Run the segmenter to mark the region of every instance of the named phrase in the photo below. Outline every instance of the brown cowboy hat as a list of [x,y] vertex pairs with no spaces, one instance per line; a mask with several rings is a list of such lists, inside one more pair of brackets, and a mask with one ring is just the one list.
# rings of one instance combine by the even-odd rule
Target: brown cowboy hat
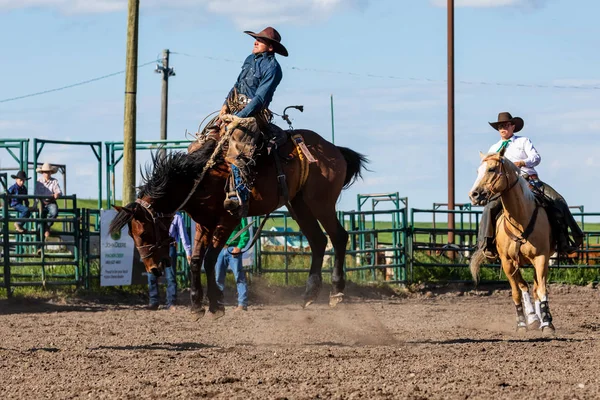
[[53,166],[49,163],[47,162],[43,164],[42,167],[38,167],[36,170],[36,172],[41,173],[48,172],[52,174],[54,174],[57,172],[58,168],[54,166]]
[[245,31],[243,32],[257,39],[262,39],[266,41],[273,46],[274,52],[286,57],[288,56],[288,52],[286,48],[281,44],[281,37],[277,30],[271,27],[267,27],[260,32],[256,33],[249,31]]
[[488,122],[495,130],[498,130],[498,124],[509,122],[515,125],[514,133],[518,132],[524,127],[524,122],[522,118],[518,117],[514,117],[508,112],[502,112],[498,114],[498,121],[494,122]]
[[21,170],[22,171],[17,171],[19,172],[15,175],[11,175],[11,178],[14,179],[20,179],[25,181],[31,179],[27,177],[26,172]]

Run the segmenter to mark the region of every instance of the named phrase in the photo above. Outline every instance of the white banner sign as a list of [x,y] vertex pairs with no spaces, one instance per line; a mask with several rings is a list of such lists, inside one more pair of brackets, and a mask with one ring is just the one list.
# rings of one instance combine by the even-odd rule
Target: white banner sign
[[134,244],[133,239],[129,236],[127,224],[123,228],[119,234],[109,235],[109,228],[110,224],[117,214],[116,210],[101,210],[100,252],[101,277],[100,282],[101,286],[112,286],[131,285],[133,269],[134,249]]

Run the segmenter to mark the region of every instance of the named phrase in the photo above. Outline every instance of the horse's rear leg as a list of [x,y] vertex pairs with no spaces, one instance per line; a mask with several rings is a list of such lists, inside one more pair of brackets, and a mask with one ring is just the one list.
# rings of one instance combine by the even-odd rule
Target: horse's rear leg
[[517,265],[511,260],[501,256],[501,261],[502,267],[509,282],[511,287],[512,298],[515,305],[516,313],[517,331],[527,331],[527,325],[524,311],[522,303],[522,293],[518,284],[517,280],[515,276],[518,271],[517,269]]
[[319,221],[329,236],[333,246],[335,255],[334,265],[331,280],[333,292],[330,296],[330,306],[333,307],[343,300],[345,285],[345,281],[344,264],[348,239],[348,233],[340,223],[335,212],[335,209],[329,210],[322,208],[315,212]]
[[541,321],[540,326],[544,335],[554,335],[555,329],[552,323],[552,316],[549,309],[546,283],[548,271],[548,258],[545,256],[538,256],[533,261],[536,278],[536,286],[535,288],[537,296],[535,303],[536,312]]
[[322,267],[325,250],[327,243],[327,239],[322,231],[316,218],[313,214],[300,195],[294,198],[291,202],[292,207],[296,215],[298,224],[302,232],[306,237],[311,247],[312,258],[311,259],[311,266],[304,296],[304,308],[316,300],[320,292],[322,285]]
[[538,329],[540,325],[540,320],[535,311],[529,292],[529,286],[523,278],[521,274],[520,270],[516,269],[514,276],[521,291],[521,297],[527,324],[527,329],[530,330],[534,329]]

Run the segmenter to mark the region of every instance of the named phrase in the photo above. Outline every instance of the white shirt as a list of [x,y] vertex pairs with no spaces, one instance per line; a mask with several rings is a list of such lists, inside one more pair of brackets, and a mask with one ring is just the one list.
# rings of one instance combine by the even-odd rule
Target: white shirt
[[[521,167],[521,171],[526,173],[529,175],[538,175],[534,167],[538,165],[541,161],[541,157],[533,145],[529,138],[521,136],[514,135],[509,139],[510,141],[505,151],[504,156],[512,162],[521,161],[525,161],[525,166]],[[502,144],[503,140],[502,139],[490,147],[488,153],[497,153]]]
[[[41,176],[36,183],[34,194],[37,195],[46,195],[53,200],[52,196],[56,194],[63,195],[61,190],[57,179],[51,177],[48,181],[44,180],[44,176]],[[35,202],[37,205],[37,200]]]

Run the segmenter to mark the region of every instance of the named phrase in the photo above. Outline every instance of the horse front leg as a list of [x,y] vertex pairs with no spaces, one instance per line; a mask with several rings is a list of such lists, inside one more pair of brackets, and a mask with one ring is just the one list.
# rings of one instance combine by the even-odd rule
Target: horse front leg
[[203,228],[200,224],[196,224],[196,231],[192,255],[190,265],[190,287],[191,309],[195,319],[198,319],[204,315],[205,311],[202,304],[204,298],[201,282],[201,270],[203,261],[207,247],[207,240],[209,233],[207,229]]
[[211,246],[207,251],[204,260],[204,265],[207,281],[207,294],[209,302],[209,311],[213,319],[217,319],[224,316],[225,310],[223,296],[223,292],[216,283],[215,265],[222,247],[218,247]]
[[548,272],[548,257],[542,255],[535,258],[533,261],[535,272],[537,285],[536,290],[537,297],[535,304],[536,312],[541,321],[540,325],[542,332],[545,336],[553,336],[555,333],[555,329],[552,322],[553,319],[549,308],[546,284]]
[[539,328],[540,324],[540,320],[535,311],[529,292],[529,286],[523,278],[521,274],[520,270],[517,269],[514,275],[521,292],[522,303],[527,324],[527,330],[535,330]]
[[516,328],[517,332],[527,331],[527,325],[524,311],[522,303],[522,294],[516,279],[515,278],[515,274],[517,271],[518,265],[505,256],[500,255],[502,267],[511,287],[512,298],[516,309],[516,320],[517,324]]
[[204,267],[207,279],[207,292],[209,303],[209,311],[214,320],[224,316],[225,310],[223,296],[223,292],[218,285],[216,281],[216,276],[215,265],[221,251],[229,251],[223,249],[234,228],[241,222],[233,218],[227,214],[218,224],[213,233],[211,243],[207,250],[204,260]]

